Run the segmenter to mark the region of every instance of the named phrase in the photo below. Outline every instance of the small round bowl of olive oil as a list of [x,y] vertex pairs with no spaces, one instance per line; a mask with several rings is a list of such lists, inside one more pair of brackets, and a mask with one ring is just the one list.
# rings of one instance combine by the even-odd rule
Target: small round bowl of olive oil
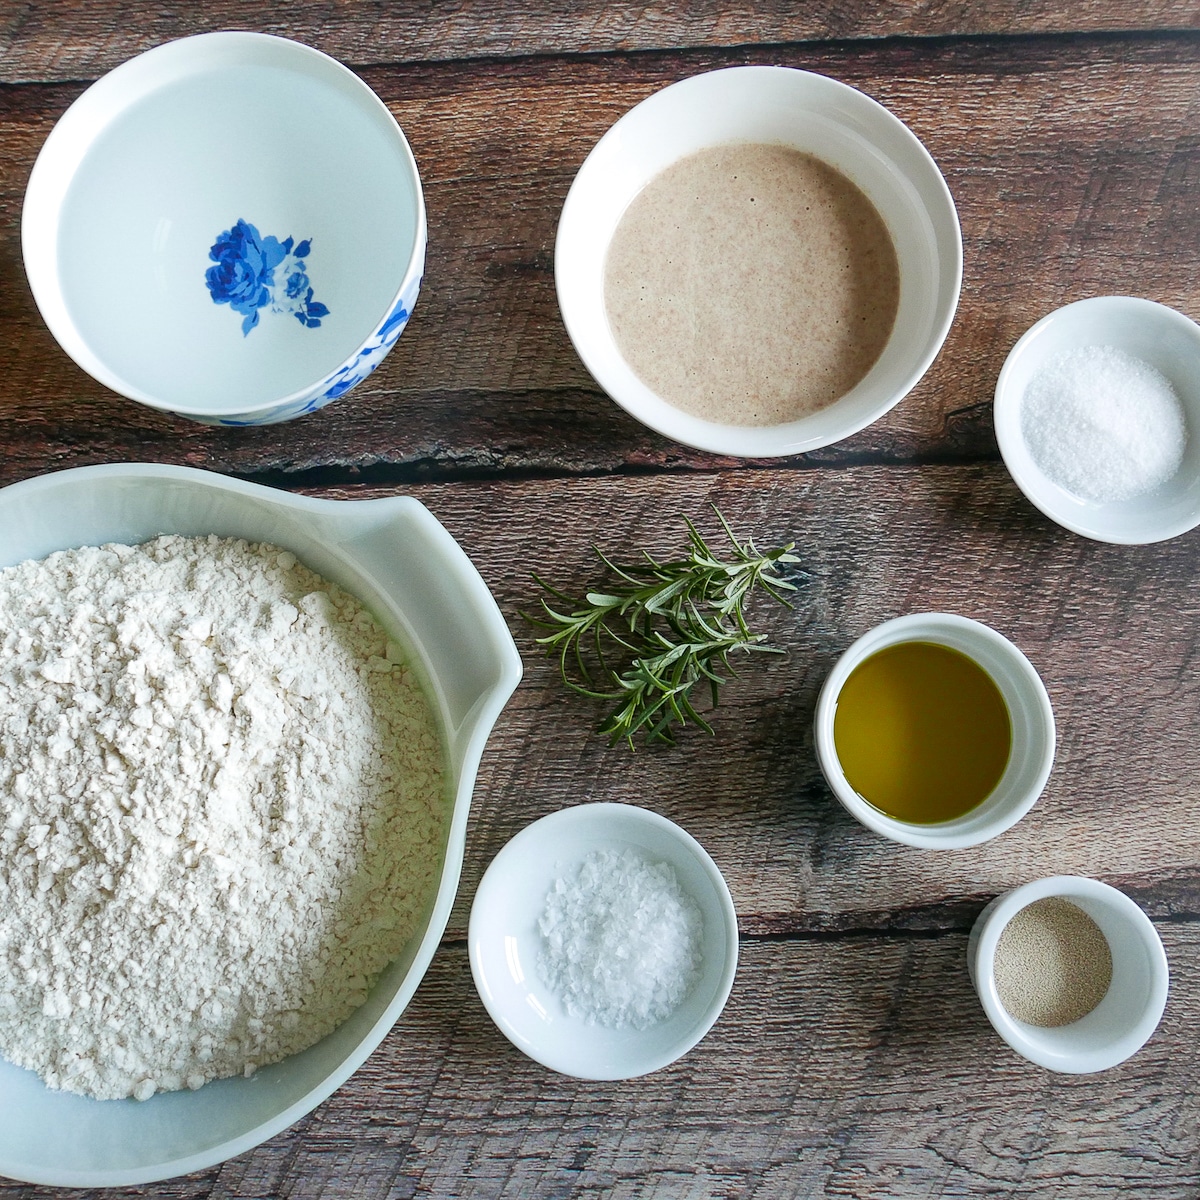
[[822,688],[815,714],[815,740],[819,766],[839,802],[864,825],[891,839],[922,848],[955,849],[979,844],[1000,834],[1021,819],[1041,794],[1051,770],[1055,747],[1055,722],[1046,690],[1035,668],[1013,643],[986,625],[957,615],[928,613],[901,617],[878,626],[856,641],[837,662]]

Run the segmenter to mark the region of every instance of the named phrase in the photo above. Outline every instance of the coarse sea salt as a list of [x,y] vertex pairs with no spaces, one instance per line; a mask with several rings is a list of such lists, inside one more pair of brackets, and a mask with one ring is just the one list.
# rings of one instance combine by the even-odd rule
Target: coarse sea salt
[[548,894],[538,925],[544,940],[538,966],[544,982],[558,995],[568,1015],[615,1029],[630,1027],[643,1029],[670,1016],[696,984],[702,962],[703,917],[695,901],[683,891],[670,864],[650,862],[628,848],[622,852],[603,850],[590,853],[573,873],[556,879]]
[[1171,478],[1179,468],[1188,439],[1184,410],[1169,380],[1153,366],[1111,345],[1089,345],[1067,350],[1049,359],[1031,378],[1022,397],[1021,431],[1033,460],[1048,478],[1081,499],[1101,503],[1124,501],[1151,491]]

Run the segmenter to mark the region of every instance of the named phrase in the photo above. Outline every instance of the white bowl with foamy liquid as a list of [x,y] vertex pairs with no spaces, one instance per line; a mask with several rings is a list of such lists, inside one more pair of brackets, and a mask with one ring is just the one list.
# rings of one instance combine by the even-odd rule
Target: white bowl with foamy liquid
[[[812,450],[841,440],[871,424],[901,400],[920,380],[940,349],[956,311],[962,276],[962,242],[956,209],[944,179],[920,140],[892,113],[862,92],[828,77],[791,68],[756,66],[723,69],[689,78],[655,93],[622,117],[595,146],[580,169],[564,203],[556,238],[555,279],[563,321],[577,352],[599,385],[633,417],[675,441],[711,452],[748,457],[784,456]],[[692,415],[656,394],[623,357],[612,329],[605,303],[605,264],[610,243],[626,209],[651,180],[677,161],[709,147],[747,143],[782,145],[817,158],[850,180],[872,202],[892,239],[899,272],[899,298],[893,329],[878,359],[856,385],[824,408],[783,424],[755,425],[724,423]]]
[[48,1088],[37,1075],[0,1058],[0,1174],[27,1182],[67,1187],[127,1187],[206,1168],[251,1148],[303,1117],[350,1077],[385,1037],[412,997],[438,945],[456,895],[472,789],[488,733],[522,674],[520,660],[508,629],[486,585],[459,546],[428,510],[411,496],[338,502],[299,496],[198,470],[153,464],[113,464],[58,472],[0,489],[0,567],[81,545],[142,542],[165,533],[243,538],[281,545],[322,576],[354,593],[407,652],[441,728],[446,780],[445,841],[435,894],[429,895],[423,918],[399,957],[383,972],[364,1004],[331,1033],[307,1049],[256,1071],[252,1078],[219,1078],[194,1091],[160,1092],[148,1100],[100,1100]]

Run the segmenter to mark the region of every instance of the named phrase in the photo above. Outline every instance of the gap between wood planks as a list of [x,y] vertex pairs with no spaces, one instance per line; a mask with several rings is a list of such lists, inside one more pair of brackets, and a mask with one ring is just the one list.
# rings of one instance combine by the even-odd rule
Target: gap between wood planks
[[[376,61],[346,62],[354,71],[441,69],[452,66],[468,68],[498,68],[550,61],[570,62],[705,57],[727,54],[777,53],[802,49],[812,53],[845,54],[884,54],[907,50],[938,57],[943,67],[953,66],[938,52],[961,49],[975,55],[993,48],[999,50],[1021,45],[1044,47],[1044,55],[1035,61],[1044,62],[1064,45],[1076,46],[1193,44],[1200,39],[1200,30],[1183,25],[1159,29],[1151,27],[1087,30],[966,31],[961,33],[899,33],[874,36],[869,35],[689,43],[685,45],[652,45],[629,47],[537,50],[507,54],[479,54],[445,58],[432,57],[410,61],[381,59]],[[90,80],[55,81],[51,82],[86,83]]]
[[[788,914],[789,920],[811,918],[814,922],[810,927],[771,928],[774,922],[770,914],[747,913],[740,919],[739,940],[743,944],[832,943],[860,942],[882,939],[923,941],[968,935],[981,910],[995,897],[990,893],[980,896],[964,896],[945,903],[891,912],[860,912],[852,914],[846,924],[840,926],[837,914]],[[1108,880],[1137,902],[1157,925],[1190,925],[1200,921],[1200,911],[1190,903],[1180,906],[1172,901],[1171,896],[1186,896],[1189,900],[1196,895],[1197,882],[1192,871],[1187,878],[1176,876],[1169,880],[1141,886],[1110,876]],[[440,942],[443,947],[467,949],[467,939],[453,920],[449,931]],[[822,920],[830,921],[829,927],[822,927]]]
[[367,465],[323,466],[290,471],[272,467],[260,471],[230,472],[231,477],[281,489],[315,492],[328,488],[363,487],[396,487],[422,483],[478,482],[517,482],[574,478],[635,477],[713,474],[735,468],[741,471],[807,471],[872,467],[958,466],[997,461],[998,455],[958,455],[939,451],[909,456],[840,452],[831,448],[799,457],[776,460],[715,461],[705,465],[630,465],[573,470],[531,466],[523,468],[457,464],[431,458],[402,462],[381,462]]
[[[447,66],[501,66],[541,60],[596,60],[653,56],[776,50],[798,47],[834,52],[911,46],[926,51],[967,44],[1163,41],[1195,38],[1197,31],[1186,23],[1191,16],[1182,5],[1174,16],[1164,12],[1161,26],[1148,21],[1151,12],[1122,11],[1131,24],[1119,29],[1091,20],[1079,5],[1068,8],[1072,28],[1045,27],[1027,5],[1017,5],[1017,20],[1029,20],[1025,29],[999,23],[956,30],[931,28],[928,33],[904,23],[872,22],[870,33],[837,15],[838,20],[801,22],[805,16],[789,10],[787,22],[751,18],[719,32],[711,32],[693,17],[685,26],[663,27],[660,37],[646,36],[637,24],[626,37],[590,38],[574,34],[540,39],[535,35],[509,37],[492,50],[481,48],[478,37],[450,36],[440,54],[433,40],[400,35],[345,39],[329,32],[327,19],[306,28],[303,22],[258,23],[259,31],[306,40],[356,71]],[[70,30],[57,23],[52,56],[20,48],[23,41],[37,47],[38,35],[8,34],[0,25],[0,90],[47,86],[85,86],[126,60],[157,45],[185,36],[245,26],[241,19],[224,17],[214,7],[177,25],[160,25],[147,31],[132,22],[123,40],[106,39],[109,52],[90,53],[84,48],[89,30],[79,31],[73,48]],[[359,52],[365,41],[373,51],[383,44],[396,48],[394,58]],[[413,58],[402,57],[406,46],[416,51]]]

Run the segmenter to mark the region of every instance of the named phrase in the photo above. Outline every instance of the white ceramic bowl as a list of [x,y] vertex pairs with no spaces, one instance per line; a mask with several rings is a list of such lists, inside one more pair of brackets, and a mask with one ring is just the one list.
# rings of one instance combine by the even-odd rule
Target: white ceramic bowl
[[[558,811],[527,826],[498,853],[480,883],[472,907],[469,926],[469,957],[476,986],[487,1010],[506,1037],[529,1057],[560,1073],[593,1080],[615,1080],[639,1076],[664,1067],[692,1049],[712,1027],[727,1001],[736,972],[738,941],[736,913],[724,878],[706,850],[679,826],[648,810],[623,804],[593,803]],[[651,862],[669,862],[682,889],[694,900],[703,915],[703,965],[698,982],[670,1017],[645,1029],[612,1029],[571,1016],[540,978],[537,965],[543,939],[537,925],[551,886],[594,851],[631,849]]]
[[415,992],[442,935],[458,885],[471,793],[487,735],[521,675],[521,663],[510,634],[484,582],[454,540],[418,500],[401,497],[355,502],[326,501],[301,497],[195,470],[141,463],[66,470],[0,489],[0,567],[65,548],[112,541],[134,543],[165,533],[212,534],[272,542],[293,551],[306,565],[356,594],[411,655],[439,718],[446,753],[450,810],[442,874],[425,923],[380,980],[364,1005],[334,1032],[306,1051],[258,1071],[252,1079],[232,1078],[212,1082],[199,1090],[156,1094],[149,1101],[99,1101],[48,1089],[34,1073],[0,1061],[0,1174],[29,1182],[72,1187],[129,1186],[209,1167],[267,1139],[307,1113],[350,1076],[386,1035]]
[[[935,163],[916,136],[887,109],[854,88],[824,76],[790,68],[757,66],[730,68],[695,76],[661,90],[626,113],[599,141],[580,168],[563,207],[556,238],[555,279],[563,321],[579,355],[600,386],[637,420],[681,443],[717,453],[753,457],[791,455],[837,442],[880,418],[916,385],[941,347],[957,306],[962,274],[961,234],[953,199]],[[659,397],[636,375],[619,353],[604,310],[603,275],[608,244],[626,207],[653,177],[677,160],[710,146],[738,142],[780,143],[821,158],[847,176],[871,199],[891,234],[899,260],[901,291],[895,326],[881,357],[860,384],[828,408],[791,423],[764,427],[728,425],[692,417]]]
[[[1144,544],[1173,538],[1200,525],[1200,326],[1173,309],[1142,298],[1107,295],[1075,302],[1048,314],[1023,335],[1009,353],[997,381],[994,404],[995,430],[1002,456],[1017,486],[1041,512],[1069,530],[1096,540],[1124,544]],[[1125,501],[1102,503],[1081,499],[1048,478],[1033,459],[1022,435],[1021,402],[1032,376],[1051,358],[1066,351],[1088,345],[1110,345],[1153,365],[1170,380],[1184,408],[1189,436],[1183,460],[1175,476],[1153,491]]]
[[[1034,1063],[1055,1071],[1074,1074],[1102,1071],[1123,1062],[1143,1046],[1155,1030],[1163,1014],[1169,987],[1168,963],[1159,935],[1146,914],[1123,893],[1094,879],[1058,875],[1030,883],[1000,895],[983,910],[972,929],[968,944],[968,970],[985,1012],[996,1031],[1016,1051]],[[1080,907],[1099,927],[1110,946],[1113,973],[1109,990],[1098,1006],[1078,1021],[1054,1028],[1043,1028],[1012,1018],[1000,1002],[994,976],[994,956],[999,939],[1009,921],[1026,906],[1048,897],[1060,897]]]
[[21,222],[25,267],[36,302],[52,333],[71,357],[100,382],[135,401],[211,424],[245,425],[278,422],[321,408],[367,376],[399,336],[414,306],[424,266],[427,223],[419,176],[409,145],[385,105],[357,76],[328,56],[293,41],[249,32],[221,32],[180,39],[142,54],[105,75],[73,103],[48,136],[30,175]]
[[[928,613],[899,617],[870,630],[847,649],[828,676],[819,695],[813,726],[818,763],[834,795],[852,815],[869,828],[896,841],[921,848],[956,849],[983,843],[1008,829],[1026,814],[1043,791],[1055,756],[1055,724],[1049,698],[1038,673],[1023,653],[1007,638],[980,622],[952,614]],[[888,646],[911,641],[930,642],[951,647],[977,662],[996,683],[1006,704],[1012,724],[1012,746],[1009,761],[997,786],[981,804],[959,818],[934,824],[915,824],[896,820],[871,805],[850,786],[838,759],[834,738],[834,721],[840,691],[854,669],[865,659]]]

